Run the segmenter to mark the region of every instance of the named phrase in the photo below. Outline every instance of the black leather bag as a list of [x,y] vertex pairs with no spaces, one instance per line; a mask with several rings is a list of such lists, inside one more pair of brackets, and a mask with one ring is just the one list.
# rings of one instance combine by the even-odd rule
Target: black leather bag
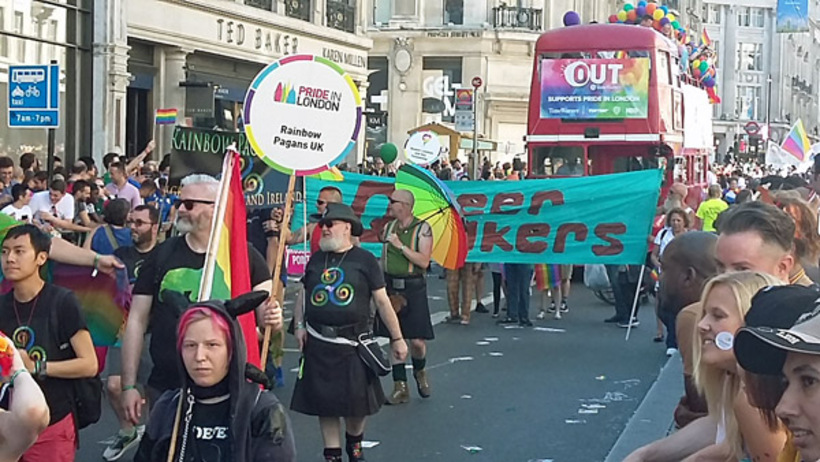
[[373,336],[372,333],[363,333],[358,336],[356,349],[359,356],[366,366],[378,376],[383,377],[391,373],[392,369],[389,358]]

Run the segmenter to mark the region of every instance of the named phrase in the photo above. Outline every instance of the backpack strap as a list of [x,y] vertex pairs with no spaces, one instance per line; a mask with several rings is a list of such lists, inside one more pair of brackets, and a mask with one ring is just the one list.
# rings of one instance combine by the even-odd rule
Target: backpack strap
[[111,245],[113,250],[117,250],[119,248],[119,244],[116,238],[113,233],[113,231],[111,227],[111,225],[107,224],[102,226],[106,235]]

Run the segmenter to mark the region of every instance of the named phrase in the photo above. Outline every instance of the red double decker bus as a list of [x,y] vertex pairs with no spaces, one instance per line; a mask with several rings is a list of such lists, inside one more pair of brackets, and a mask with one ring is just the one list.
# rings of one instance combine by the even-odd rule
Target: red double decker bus
[[706,172],[712,150],[711,107],[706,92],[690,83],[690,78],[682,73],[677,45],[651,28],[619,24],[588,24],[547,31],[537,40],[529,105],[527,143],[529,173],[531,177],[559,177],[606,174],[658,168],[664,170],[663,198],[671,182],[680,181],[689,186],[688,205],[698,207],[706,181]]

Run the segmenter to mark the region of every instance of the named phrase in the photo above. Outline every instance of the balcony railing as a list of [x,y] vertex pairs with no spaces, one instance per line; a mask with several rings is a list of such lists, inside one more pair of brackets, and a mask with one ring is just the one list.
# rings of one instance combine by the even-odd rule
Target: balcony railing
[[356,7],[345,1],[331,0],[327,0],[326,9],[327,24],[329,27],[344,31],[351,33],[355,33],[356,13]]
[[285,14],[288,16],[310,22],[311,18],[311,0],[285,0]]
[[268,11],[272,11],[273,7],[273,0],[244,0],[244,4],[250,6]]
[[538,9],[522,7],[518,7],[502,5],[493,8],[493,28],[511,28],[526,29],[534,31],[538,31],[542,30],[542,10]]

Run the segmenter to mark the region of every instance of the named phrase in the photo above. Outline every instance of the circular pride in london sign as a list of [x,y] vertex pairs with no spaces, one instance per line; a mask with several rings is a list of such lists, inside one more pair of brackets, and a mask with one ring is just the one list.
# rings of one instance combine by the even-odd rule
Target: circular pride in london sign
[[440,140],[436,133],[429,131],[420,131],[411,135],[406,142],[405,147],[405,154],[408,160],[413,163],[424,167],[436,161],[440,155],[442,147]]
[[322,172],[337,164],[353,150],[361,128],[362,112],[362,101],[357,87],[350,76],[337,64],[324,58],[311,55],[293,55],[279,60],[267,66],[256,77],[247,92],[244,107],[244,128],[249,142],[258,156],[269,166],[285,173],[303,176]]

